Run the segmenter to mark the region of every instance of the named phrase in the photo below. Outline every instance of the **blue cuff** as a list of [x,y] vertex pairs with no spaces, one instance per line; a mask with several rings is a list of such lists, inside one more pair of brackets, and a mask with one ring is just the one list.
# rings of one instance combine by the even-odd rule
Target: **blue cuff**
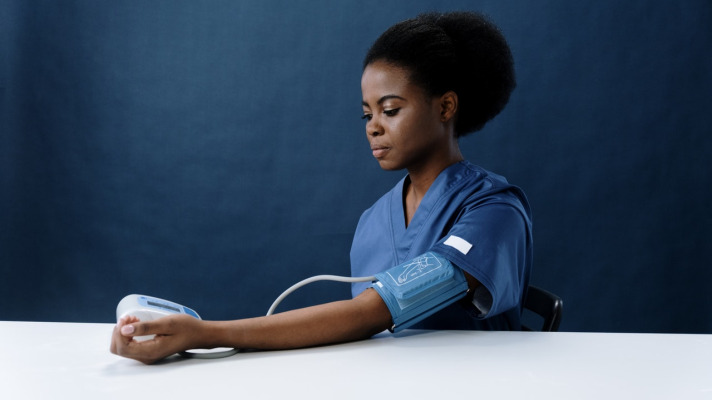
[[465,296],[468,290],[467,282],[462,271],[437,253],[429,252],[374,276],[378,280],[371,285],[379,294],[386,304],[392,316],[393,324],[390,330],[395,333],[424,319]]

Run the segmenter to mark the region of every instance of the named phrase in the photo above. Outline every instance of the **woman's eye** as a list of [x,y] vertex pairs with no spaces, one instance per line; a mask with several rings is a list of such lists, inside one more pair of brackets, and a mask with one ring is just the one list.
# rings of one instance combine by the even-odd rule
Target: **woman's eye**
[[382,112],[387,116],[391,117],[397,115],[400,109],[401,108],[397,108],[393,109],[385,110]]
[[364,114],[361,118],[364,120],[370,121],[372,118],[372,114]]

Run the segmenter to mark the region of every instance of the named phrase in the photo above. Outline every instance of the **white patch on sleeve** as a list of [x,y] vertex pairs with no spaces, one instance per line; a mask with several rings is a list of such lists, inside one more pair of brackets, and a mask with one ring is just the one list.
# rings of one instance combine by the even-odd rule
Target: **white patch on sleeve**
[[473,245],[461,238],[452,234],[444,243],[444,244],[454,248],[460,252],[465,255],[469,252]]

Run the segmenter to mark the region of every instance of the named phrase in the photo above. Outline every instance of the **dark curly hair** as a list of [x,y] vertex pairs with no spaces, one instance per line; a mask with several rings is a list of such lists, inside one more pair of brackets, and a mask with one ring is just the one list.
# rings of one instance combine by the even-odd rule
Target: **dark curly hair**
[[439,96],[450,90],[458,94],[459,108],[455,124],[455,133],[459,137],[479,130],[501,111],[509,100],[510,94],[516,85],[512,54],[503,35],[498,28],[483,15],[472,12],[453,12],[449,13],[426,13],[399,23],[386,30],[374,43],[365,57],[363,68],[376,61],[384,61],[407,69],[410,73],[410,81],[423,89],[429,96]]

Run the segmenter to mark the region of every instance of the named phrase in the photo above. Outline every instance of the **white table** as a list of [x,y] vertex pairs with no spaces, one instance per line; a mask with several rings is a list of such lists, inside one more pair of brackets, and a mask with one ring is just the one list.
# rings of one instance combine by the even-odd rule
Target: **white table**
[[407,331],[398,335],[382,334],[370,340],[355,343],[300,350],[244,353],[218,360],[174,359],[148,366],[112,355],[108,351],[112,324],[0,322],[0,396],[4,399],[37,399],[190,398],[207,399],[231,398],[254,399],[303,398],[326,399],[551,399],[712,399],[712,335],[690,335],[445,331]]

